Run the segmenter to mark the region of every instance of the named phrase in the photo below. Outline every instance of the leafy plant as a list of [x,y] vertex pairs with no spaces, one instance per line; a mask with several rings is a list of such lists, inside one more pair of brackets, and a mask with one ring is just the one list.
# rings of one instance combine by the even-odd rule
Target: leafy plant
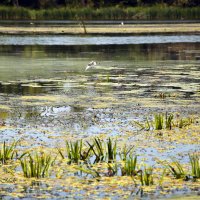
[[14,154],[15,156],[17,152],[15,148],[16,148],[16,146],[17,142],[14,141],[10,146],[6,144],[6,142],[4,141],[0,151],[0,160],[2,164],[7,164],[5,163],[9,160],[11,160],[14,158]]
[[194,176],[196,178],[200,178],[200,157],[198,155],[194,154],[193,155],[189,155],[190,162],[192,170],[192,176]]
[[33,155],[30,154],[30,152],[27,156],[21,159],[20,160],[21,165],[23,173],[25,177],[29,178],[33,177],[40,178],[48,177],[49,173],[50,167],[55,159],[53,160],[52,156],[44,153],[36,153]]

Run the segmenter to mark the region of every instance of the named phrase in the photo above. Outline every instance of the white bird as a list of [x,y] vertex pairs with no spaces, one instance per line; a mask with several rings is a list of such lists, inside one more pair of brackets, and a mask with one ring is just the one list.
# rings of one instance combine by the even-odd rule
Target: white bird
[[124,24],[123,20],[121,23],[122,27]]
[[88,64],[86,67],[85,71],[86,71],[91,68],[94,68],[97,64],[97,62],[96,61],[92,61],[89,63]]

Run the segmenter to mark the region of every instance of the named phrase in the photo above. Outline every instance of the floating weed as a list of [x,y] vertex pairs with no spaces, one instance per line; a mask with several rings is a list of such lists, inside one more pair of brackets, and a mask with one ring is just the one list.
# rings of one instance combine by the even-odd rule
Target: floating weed
[[174,160],[172,164],[168,164],[168,166],[167,164],[168,168],[173,176],[177,179],[184,178],[185,174],[184,170],[182,166],[178,161]]
[[194,154],[190,155],[189,156],[190,162],[192,170],[192,176],[195,178],[200,178],[200,157],[198,155]]
[[15,157],[13,156],[17,154],[16,147],[17,142],[14,141],[10,146],[6,144],[5,140],[0,151],[0,160],[2,164],[7,164],[5,163],[9,160],[11,160]]
[[122,174],[123,176],[125,175],[134,176],[138,173],[136,172],[137,162],[137,156],[133,157],[135,158],[132,157],[125,160],[124,167],[122,169]]
[[32,156],[29,152],[28,156],[22,159],[20,159],[20,161],[23,173],[26,178],[36,177],[37,178],[41,178],[48,177],[49,175],[50,166],[52,165],[55,159],[53,159],[51,155],[48,155],[44,153],[36,153],[33,155]]
[[176,126],[181,129],[182,128],[186,127],[194,123],[194,119],[189,117],[187,118],[183,118],[176,121]]
[[134,121],[134,122],[137,126],[141,128],[141,130],[144,130],[149,131],[151,128],[151,126],[148,118],[147,117],[144,123],[144,124]]
[[86,174],[88,174],[92,175],[93,178],[101,177],[99,173],[99,171],[98,173],[95,169],[89,168],[90,167],[85,168],[81,166],[75,168]]

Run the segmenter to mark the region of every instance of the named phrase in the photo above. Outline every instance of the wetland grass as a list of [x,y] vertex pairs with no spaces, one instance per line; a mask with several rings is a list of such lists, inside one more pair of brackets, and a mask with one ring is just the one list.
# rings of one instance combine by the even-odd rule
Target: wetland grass
[[6,164],[8,162],[6,161],[12,160],[17,153],[16,146],[17,142],[15,140],[12,144],[11,142],[11,145],[6,144],[6,142],[4,141],[1,148],[0,153],[0,161],[2,164]]
[[131,176],[135,176],[137,173],[136,169],[137,167],[137,156],[133,157],[135,158],[131,157],[130,157],[124,161],[124,167],[122,169],[122,173],[123,177],[125,175]]
[[139,179],[142,186],[150,186],[154,184],[153,177],[153,168],[151,167],[146,168],[145,166],[144,170],[139,170]]
[[109,138],[107,144],[107,152],[108,162],[110,162],[116,159],[117,149],[117,145],[116,141],[114,142],[112,142],[111,138]]
[[175,160],[174,159],[172,164],[168,164],[167,166],[171,174],[177,179],[184,178],[186,174],[182,166],[178,161]]
[[155,130],[162,130],[164,127],[164,116],[161,114],[155,114],[154,117]]
[[146,117],[146,119],[144,123],[142,123],[134,121],[134,122],[137,126],[141,128],[141,130],[145,130],[148,131],[152,129],[157,130],[164,130],[162,129],[172,130],[173,127],[177,127],[177,128],[181,129],[188,126],[192,124],[194,124],[194,119],[190,117],[184,118],[177,118],[175,121],[174,116],[173,114],[164,113],[166,114],[159,113],[157,115],[156,113],[151,121]]
[[[83,144],[82,140],[73,142],[69,141],[71,142],[66,141],[66,146],[67,158],[69,159],[70,163],[76,163],[78,164],[80,160],[81,160],[85,161],[89,156],[89,155],[91,148],[87,149],[87,151],[84,151],[83,148]],[[58,150],[59,153],[64,160],[65,156],[61,150],[62,149],[58,149]]]
[[194,154],[190,155],[189,154],[190,163],[192,172],[191,175],[195,178],[200,178],[200,157],[198,155]]
[[30,153],[24,158],[20,159],[20,162],[21,166],[24,176],[24,177],[29,178],[33,177],[37,178],[41,178],[48,177],[49,175],[50,168],[54,161],[53,157],[49,154],[50,155],[43,153],[36,153],[33,155],[30,154]]
[[92,146],[88,141],[87,143],[90,147],[96,158],[95,159],[95,163],[98,162],[103,161],[105,157],[105,154],[103,146],[103,142],[98,138],[94,138]]

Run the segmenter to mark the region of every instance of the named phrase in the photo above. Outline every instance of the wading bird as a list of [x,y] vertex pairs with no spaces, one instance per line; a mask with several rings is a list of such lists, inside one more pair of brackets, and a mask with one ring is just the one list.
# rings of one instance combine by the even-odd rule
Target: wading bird
[[88,69],[94,68],[97,64],[97,62],[96,61],[92,61],[89,63],[88,64],[86,67],[85,71],[90,70]]

